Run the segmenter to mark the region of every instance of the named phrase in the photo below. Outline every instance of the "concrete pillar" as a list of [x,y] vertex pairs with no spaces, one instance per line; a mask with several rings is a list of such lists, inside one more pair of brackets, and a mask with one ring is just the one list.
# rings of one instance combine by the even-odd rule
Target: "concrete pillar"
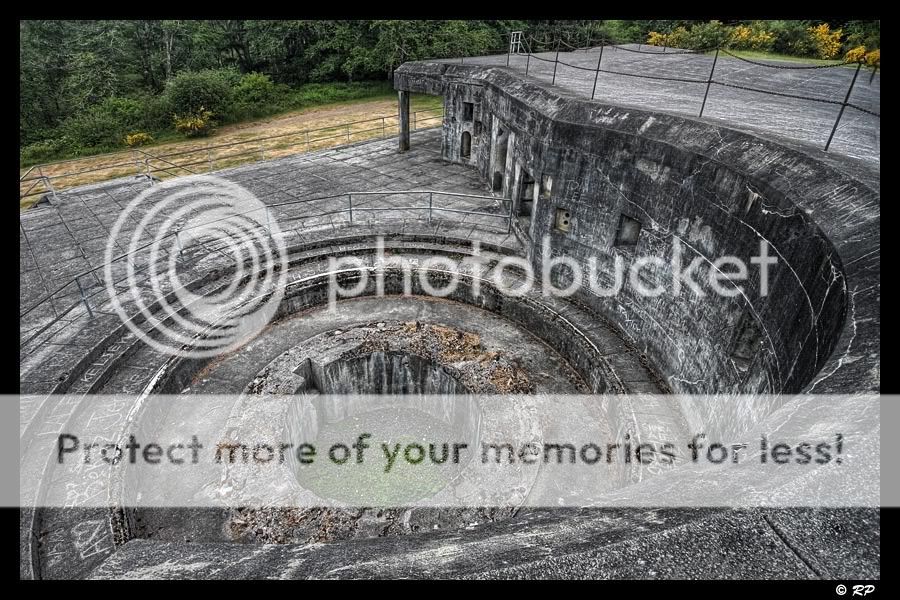
[[399,91],[398,105],[399,117],[399,151],[402,152],[409,150],[410,146],[410,132],[409,97],[410,95],[408,91]]

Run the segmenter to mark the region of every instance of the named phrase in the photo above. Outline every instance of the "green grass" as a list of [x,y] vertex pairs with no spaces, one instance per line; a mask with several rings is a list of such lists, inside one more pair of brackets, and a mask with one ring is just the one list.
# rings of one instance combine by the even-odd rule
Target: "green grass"
[[[310,83],[288,91],[275,104],[244,109],[243,114],[230,116],[221,123],[222,126],[246,124],[281,117],[312,108],[330,108],[363,103],[369,101],[396,98],[396,92],[389,81],[375,81],[377,82],[339,83]],[[34,165],[70,159],[92,157],[129,150],[123,145],[80,148],[76,151],[64,152],[38,158],[20,157],[20,168],[27,168]],[[187,139],[182,135],[177,133],[171,128],[149,132],[154,136],[154,142],[142,148],[149,148]],[[413,95],[411,99],[411,110],[415,111],[442,107],[442,97],[423,95]]]
[[[814,58],[802,57],[770,52],[746,50],[733,50],[729,49],[728,52],[737,56],[751,60],[778,61],[797,63],[802,63],[812,65],[838,65],[844,62],[842,58],[829,60]],[[711,56],[715,54],[715,50],[706,53]],[[851,68],[855,68],[855,65],[846,65]],[[721,53],[720,56],[728,56],[727,54]]]

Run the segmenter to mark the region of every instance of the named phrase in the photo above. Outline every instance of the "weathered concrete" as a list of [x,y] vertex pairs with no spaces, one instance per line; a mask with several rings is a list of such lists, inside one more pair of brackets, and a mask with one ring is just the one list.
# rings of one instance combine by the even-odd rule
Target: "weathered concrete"
[[[395,87],[420,92],[441,92],[445,98],[444,157],[475,166],[488,183],[501,174],[503,194],[523,218],[516,228],[537,271],[545,259],[540,237],[550,235],[552,252],[571,256],[583,263],[590,257],[599,257],[602,271],[608,274],[617,255],[630,262],[640,257],[658,257],[671,266],[675,239],[684,246],[684,264],[700,256],[700,273],[707,273],[716,257],[731,254],[747,262],[764,239],[782,262],[764,297],[754,285],[733,299],[710,295],[701,303],[685,290],[677,297],[646,298],[625,285],[621,293],[610,299],[584,292],[580,298],[610,319],[667,374],[671,387],[683,392],[782,391],[853,392],[878,389],[879,187],[877,169],[807,148],[793,147],[711,123],[584,100],[524,78],[506,69],[436,63],[407,63],[395,72]],[[761,349],[748,364],[738,365],[731,349],[747,325],[757,329]],[[636,248],[622,251],[614,240],[623,214],[641,227]],[[474,105],[473,126],[480,124],[481,134],[473,137],[470,157],[463,156],[459,147],[470,125],[462,115],[467,105]],[[643,270],[650,284],[672,280],[672,268],[657,265]],[[553,226],[558,208],[572,215],[567,232]],[[498,133],[502,129],[506,140],[505,163],[499,163]],[[722,340],[721,331],[732,331],[732,340]],[[522,194],[528,185],[528,209]],[[819,371],[828,375],[812,383]]]
[[[226,171],[265,200],[367,189],[494,189],[499,199],[458,205],[501,215],[511,207],[518,217],[513,237],[478,219],[431,223],[414,214],[368,220],[308,219],[305,208],[275,216],[295,225],[289,233],[291,285],[276,322],[256,340],[219,362],[174,361],[129,337],[116,319],[73,314],[34,340],[24,360],[22,386],[31,391],[124,392],[123,404],[106,408],[113,432],[136,407],[128,400],[144,391],[237,392],[301,341],[344,327],[351,313],[359,324],[418,321],[478,329],[497,348],[512,348],[539,371],[572,370],[575,388],[580,380],[594,391],[729,390],[865,391],[880,385],[878,169],[706,122],[583,101],[498,69],[410,63],[396,71],[399,89],[445,94],[445,130],[418,136],[409,151],[398,155],[392,142],[377,142]],[[402,521],[402,514],[351,516],[342,528],[350,539],[324,544],[262,546],[229,542],[220,527],[230,516],[216,511],[112,511],[71,509],[24,511],[22,529],[22,577],[168,578],[293,577],[792,577],[860,578],[881,576],[878,510],[522,510],[509,519],[472,512],[423,517],[397,537],[370,537]],[[583,296],[575,302],[531,296],[512,303],[490,291],[476,304],[464,284],[450,302],[362,298],[338,317],[324,315],[324,258],[331,254],[358,254],[372,268],[372,238],[379,233],[394,233],[391,250],[412,257],[464,253],[464,241],[477,238],[498,254],[525,254],[537,267],[546,259],[538,239],[549,230],[556,248],[571,256],[665,256],[667,240],[683,238],[698,256],[729,251],[745,257],[760,237],[771,240],[790,269],[776,280],[769,301],[692,303],[686,298],[648,302],[633,295],[609,301]],[[53,231],[41,232],[59,221],[71,233],[74,269],[90,256],[88,242],[102,239],[117,211],[101,211],[111,196],[126,203],[141,184],[120,182],[61,193],[61,203],[32,212],[23,222],[23,261],[33,286],[25,297],[32,302],[53,279]],[[664,403],[639,407],[676,439],[689,418],[707,418],[722,432],[744,432],[780,407],[753,405],[743,414],[709,414],[710,406]],[[771,343],[746,365],[736,365],[721,338],[749,313],[770,333]],[[228,266],[206,248],[191,248],[185,274],[200,293],[212,293],[228,283]],[[215,431],[245,414],[228,405],[215,415],[199,415],[186,401],[172,408],[174,427],[189,429],[199,421]],[[47,482],[49,494],[79,483],[77,474],[36,462],[23,465],[25,475]],[[640,226],[632,250],[614,247],[623,213]],[[73,427],[99,416],[73,405],[71,414],[54,416]],[[23,406],[23,431],[45,416],[38,400]],[[309,529],[255,541],[313,540],[319,524]],[[623,410],[583,425],[615,428],[627,421]],[[683,486],[682,479],[662,477],[640,485]],[[406,199],[387,197],[376,206],[405,206]],[[565,382],[534,378],[557,392]],[[609,483],[628,489],[628,471]],[[70,200],[95,208],[92,219]],[[389,279],[391,291],[400,290],[398,278]],[[334,198],[315,206],[334,209]],[[427,532],[437,523],[450,531]],[[557,208],[567,213],[561,229]]]

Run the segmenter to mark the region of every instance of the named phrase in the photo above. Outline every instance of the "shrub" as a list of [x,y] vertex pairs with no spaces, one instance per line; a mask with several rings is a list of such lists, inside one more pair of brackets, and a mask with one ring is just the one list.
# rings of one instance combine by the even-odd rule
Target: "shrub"
[[770,51],[775,41],[775,35],[766,29],[762,23],[758,22],[754,22],[749,25],[739,25],[731,30],[727,43],[730,48],[741,50]]
[[650,31],[648,35],[646,43],[649,45],[658,46],[668,46],[669,35],[654,31]]
[[140,147],[152,143],[154,140],[151,134],[144,132],[137,132],[125,136],[124,141],[125,145],[129,147]]
[[648,44],[658,46],[664,46],[694,50],[707,50],[721,46],[728,37],[729,31],[721,22],[713,20],[706,23],[698,23],[693,25],[688,29],[682,26],[675,27],[670,33],[665,34],[654,31],[649,32],[647,39]]
[[268,75],[253,72],[243,76],[236,88],[234,97],[235,101],[249,105],[266,105],[273,104],[277,98],[277,88]]
[[865,64],[872,67],[876,67],[880,66],[880,49],[877,49],[866,53],[864,58]]
[[66,156],[73,151],[71,140],[64,137],[47,139],[27,145],[20,150],[20,163],[24,166],[51,161]]
[[114,148],[120,144],[125,134],[140,127],[144,116],[144,108],[141,101],[129,98],[112,97],[106,99],[84,112],[68,118],[60,125],[60,130],[64,136],[70,140],[75,148],[92,149]]
[[620,20],[604,20],[596,29],[593,38],[595,43],[599,40],[606,43],[620,44],[641,42],[643,38],[642,31],[639,25],[632,21]]
[[692,25],[689,31],[689,43],[688,48],[696,50],[708,50],[722,46],[728,37],[728,29],[719,21],[713,20],[708,22]]
[[233,97],[232,86],[238,81],[228,71],[218,70],[209,70],[196,72],[183,72],[174,77],[167,85],[164,94],[169,108],[175,115],[196,116],[203,109],[218,115],[224,115],[230,112]]
[[768,27],[769,31],[774,34],[775,38],[773,45],[773,50],[779,53],[800,56],[813,56],[815,52],[815,45],[810,34],[808,22],[795,20],[777,20],[769,22]]
[[827,23],[823,23],[817,26],[809,28],[809,32],[818,57],[824,59],[831,59],[839,54],[841,47],[841,43],[842,29],[832,31]]
[[861,62],[865,62],[866,50],[865,46],[858,46],[848,51],[845,55],[845,61],[850,63]]
[[196,112],[185,114],[184,116],[174,115],[173,120],[176,131],[183,134],[187,137],[200,137],[205,136],[211,133],[214,127],[213,116],[213,112],[208,110],[201,106]]
[[844,44],[844,48],[848,51],[857,47],[862,46],[866,48],[880,48],[880,21],[876,20],[869,21],[851,20],[845,25],[844,30],[846,37]]

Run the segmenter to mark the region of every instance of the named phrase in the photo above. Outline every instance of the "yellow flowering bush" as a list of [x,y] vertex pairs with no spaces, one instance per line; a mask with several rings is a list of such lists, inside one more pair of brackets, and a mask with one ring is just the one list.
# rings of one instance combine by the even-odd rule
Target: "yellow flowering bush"
[[827,23],[823,23],[819,25],[808,29],[818,55],[821,59],[831,59],[839,54],[841,47],[842,28],[832,31]]
[[728,46],[735,49],[742,50],[770,51],[775,41],[775,35],[764,29],[759,23],[754,23],[750,26],[744,25],[737,26],[732,29],[728,39]]
[[174,115],[174,124],[176,131],[183,134],[188,137],[198,137],[208,135],[212,131],[214,124],[212,118],[214,113],[201,107],[197,112],[182,116]]
[[126,135],[123,142],[129,147],[137,147],[146,145],[154,141],[153,137],[149,133],[143,132],[138,132]]
[[880,49],[876,49],[865,54],[864,60],[866,65],[873,67],[877,67],[880,66]]
[[655,46],[668,46],[668,36],[662,32],[651,31],[648,35],[647,44]]
[[845,61],[851,63],[860,62],[864,62],[865,57],[866,53],[866,48],[863,46],[857,46],[846,53],[845,57]]

